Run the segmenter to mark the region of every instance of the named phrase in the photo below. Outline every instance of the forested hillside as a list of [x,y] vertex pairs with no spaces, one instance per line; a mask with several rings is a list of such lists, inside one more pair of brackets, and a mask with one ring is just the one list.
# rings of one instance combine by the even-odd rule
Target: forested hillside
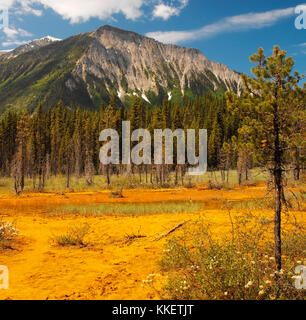
[[[183,104],[174,103],[165,99],[162,105],[153,107],[138,97],[134,97],[130,109],[118,104],[117,98],[113,96],[109,105],[102,105],[99,111],[74,110],[64,105],[62,101],[58,102],[57,106],[44,113],[42,104],[39,105],[33,114],[22,112],[8,112],[2,119],[0,123],[0,168],[2,176],[14,175],[18,189],[23,188],[25,176],[31,178],[39,188],[43,188],[44,180],[51,175],[63,174],[67,176],[67,186],[71,175],[80,177],[84,174],[89,185],[92,181],[92,176],[96,174],[105,174],[109,176],[114,173],[129,171],[151,174],[151,179],[155,179],[160,183],[167,182],[167,177],[171,171],[178,170],[184,174],[188,167],[182,166],[145,166],[128,168],[124,166],[115,166],[104,168],[99,162],[99,151],[101,147],[99,140],[99,134],[103,129],[110,128],[116,129],[120,134],[122,121],[131,120],[131,130],[142,128],[148,128],[154,138],[153,130],[169,128],[173,130],[180,128],[207,129],[209,134],[208,146],[209,162],[209,169],[215,169],[220,168],[225,170],[236,167],[238,157],[238,141],[235,137],[239,126],[239,118],[232,116],[227,109],[225,99],[212,94],[207,94],[206,96],[193,99],[185,99]],[[251,165],[251,159],[244,159],[245,169]]]

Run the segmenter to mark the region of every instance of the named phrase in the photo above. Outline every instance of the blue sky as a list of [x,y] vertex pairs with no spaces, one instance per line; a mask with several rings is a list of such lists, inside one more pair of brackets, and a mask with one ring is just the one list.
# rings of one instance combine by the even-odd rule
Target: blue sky
[[[242,72],[249,72],[251,66],[248,57],[261,46],[270,54],[274,45],[277,44],[296,60],[296,69],[302,72],[306,72],[306,5],[304,1],[284,0],[259,0],[255,1],[231,0],[61,0],[0,0],[0,8],[9,7],[9,27],[0,29],[0,50],[6,50],[11,49],[27,41],[50,35],[62,39],[78,33],[85,32],[96,29],[100,26],[106,24],[148,35],[166,43],[174,43],[185,46],[198,48],[211,60],[226,64],[232,69]],[[295,28],[295,21],[299,15],[295,11],[295,7],[304,4],[305,8],[305,20],[299,19],[300,30]]]

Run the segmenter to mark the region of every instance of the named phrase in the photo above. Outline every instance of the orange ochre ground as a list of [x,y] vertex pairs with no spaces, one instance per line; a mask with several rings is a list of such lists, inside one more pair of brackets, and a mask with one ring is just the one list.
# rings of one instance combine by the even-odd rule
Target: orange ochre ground
[[[214,205],[226,199],[231,201],[261,198],[266,194],[266,186],[260,186],[224,191],[208,190],[204,188],[165,190],[128,190],[123,192],[124,199],[110,199],[109,191],[57,194],[48,193],[38,194],[30,193],[16,197],[8,194],[0,196],[0,217],[6,221],[16,221],[20,234],[16,247],[0,251],[0,264],[9,267],[9,290],[0,290],[0,299],[44,300],[49,299],[114,299],[131,300],[160,298],[153,288],[142,286],[142,281],[150,274],[161,274],[157,263],[161,258],[166,241],[174,235],[180,234],[180,229],[168,237],[159,241],[153,241],[156,237],[184,221],[201,219],[212,224],[214,233],[221,235],[230,231],[231,225],[228,212]],[[48,211],[49,207],[69,204],[78,205],[128,202],[129,203],[146,203],[183,200],[188,201],[202,201],[206,204],[200,212],[169,214],[114,216],[85,216],[69,214],[53,214]],[[86,239],[88,246],[81,248],[56,246],[51,240],[55,235],[64,234],[69,226],[81,225],[85,223],[90,224],[90,233]],[[139,234],[147,236],[127,243],[126,235]],[[166,275],[162,273],[160,282],[165,280]]]

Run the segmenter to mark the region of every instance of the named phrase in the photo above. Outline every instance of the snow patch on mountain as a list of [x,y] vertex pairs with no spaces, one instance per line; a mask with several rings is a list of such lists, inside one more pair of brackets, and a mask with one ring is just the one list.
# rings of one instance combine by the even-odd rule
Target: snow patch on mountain
[[57,38],[47,35],[49,36],[46,36],[38,40],[44,40],[44,39],[54,42],[58,41],[62,41],[62,39]]
[[151,104],[151,103],[145,94],[143,92],[142,97],[146,102],[147,102]]
[[172,93],[170,92],[168,92],[168,101],[171,101],[172,97]]

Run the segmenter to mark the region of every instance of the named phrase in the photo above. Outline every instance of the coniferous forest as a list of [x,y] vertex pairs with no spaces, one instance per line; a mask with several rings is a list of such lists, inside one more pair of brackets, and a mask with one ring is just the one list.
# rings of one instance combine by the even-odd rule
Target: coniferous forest
[[[241,125],[240,115],[232,113],[228,108],[225,96],[209,93],[202,97],[185,98],[183,103],[174,103],[165,98],[161,106],[154,106],[135,96],[129,107],[124,106],[114,94],[108,105],[102,104],[99,111],[93,111],[77,109],[65,106],[61,100],[53,108],[46,110],[41,103],[31,115],[25,111],[20,112],[10,111],[3,115],[0,124],[0,168],[1,176],[6,177],[10,176],[14,178],[14,187],[17,194],[24,190],[25,179],[33,179],[33,188],[42,191],[46,180],[51,176],[64,175],[69,188],[71,176],[79,178],[84,177],[88,185],[93,184],[93,175],[105,175],[110,186],[112,174],[139,174],[140,183],[144,179],[148,181],[162,185],[168,182],[171,173],[175,172],[175,184],[182,182],[187,171],[187,165],[155,165],[152,158],[152,165],[129,166],[119,165],[101,165],[99,158],[99,152],[102,144],[99,140],[99,135],[102,130],[111,128],[116,130],[120,134],[122,127],[122,121],[131,121],[131,132],[136,129],[142,128],[150,130],[152,140],[154,136],[154,129],[202,129],[208,129],[208,170],[220,170],[223,182],[227,181],[229,169],[237,169],[237,177],[239,184],[248,179],[249,170],[261,164],[254,151],[254,146],[250,145],[249,133]],[[299,179],[304,160],[303,155],[293,146],[291,150],[290,167],[295,179]],[[260,140],[258,147],[262,148],[265,142]],[[198,135],[196,135],[196,149],[199,145]]]
[[[192,99],[186,99],[183,104],[173,103],[166,98],[161,106],[153,106],[135,96],[129,108],[123,106],[114,94],[108,105],[102,105],[99,111],[93,111],[74,109],[63,105],[61,100],[55,107],[46,111],[41,103],[33,113],[11,111],[2,116],[0,127],[0,164],[1,176],[14,176],[16,193],[23,190],[25,178],[32,179],[34,188],[42,190],[46,179],[52,175],[66,175],[68,188],[71,176],[85,177],[87,183],[91,185],[93,176],[97,174],[105,174],[110,185],[112,174],[120,174],[128,170],[132,173],[143,174],[149,175],[152,183],[156,182],[162,184],[167,181],[167,176],[173,171],[179,171],[180,178],[188,169],[184,166],[165,166],[143,165],[138,167],[110,166],[104,167],[99,160],[99,151],[102,145],[99,141],[99,135],[102,130],[110,128],[115,129],[120,133],[123,120],[129,120],[131,124],[131,131],[141,128],[148,129],[151,133],[155,129],[198,129],[208,129],[208,164],[210,169],[220,169],[224,171],[237,167],[238,152],[237,131],[239,127],[239,117],[231,114],[227,108],[225,98],[210,93],[205,96]],[[245,159],[244,166],[251,168],[251,159]]]

